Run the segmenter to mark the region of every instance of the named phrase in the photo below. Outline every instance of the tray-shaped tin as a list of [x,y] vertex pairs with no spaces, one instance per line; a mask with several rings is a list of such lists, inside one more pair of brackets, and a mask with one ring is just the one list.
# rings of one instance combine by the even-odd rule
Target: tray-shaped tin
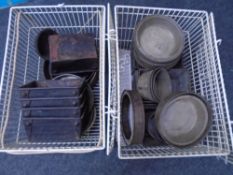
[[82,98],[72,97],[60,97],[58,98],[24,98],[20,99],[21,103],[21,108],[45,107],[76,107],[80,106],[80,108],[83,104],[84,103]]
[[26,133],[30,142],[68,142],[77,141],[81,136],[81,122],[80,118],[63,118],[57,119],[55,118],[43,119],[35,117],[36,118],[23,118],[23,121]]
[[80,79],[76,79],[58,80],[52,80],[38,81],[34,81],[22,86],[19,89],[21,99],[22,98],[41,98],[48,97],[46,98],[53,97],[79,97],[83,90],[85,86],[85,79],[81,78]]
[[40,107],[41,108],[23,108],[22,110],[22,114],[23,118],[58,118],[80,118],[81,114],[81,108],[79,107],[48,107],[44,108]]
[[49,46],[50,60],[53,62],[64,61],[71,60],[75,60],[85,58],[98,58],[97,51],[95,43],[95,39],[93,35],[89,34],[72,34],[68,35],[51,35],[49,38]]
[[98,72],[99,68],[99,59],[89,58],[84,58],[86,59],[81,59],[73,61],[55,62],[51,62],[51,71],[53,75],[68,74],[72,73],[76,74],[87,73]]

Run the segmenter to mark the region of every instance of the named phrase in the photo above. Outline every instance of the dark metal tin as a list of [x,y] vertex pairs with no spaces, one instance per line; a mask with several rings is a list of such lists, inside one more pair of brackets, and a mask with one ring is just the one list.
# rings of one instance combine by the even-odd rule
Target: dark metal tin
[[50,59],[52,62],[74,60],[86,58],[98,58],[97,53],[97,51],[95,45],[95,38],[89,34],[74,34],[70,35],[54,35],[49,37],[50,55]]
[[41,107],[37,108],[23,108],[22,111],[22,116],[25,118],[67,118],[80,118],[81,116],[81,108],[79,107],[42,107],[44,108]]
[[123,135],[124,139],[128,145],[137,144],[142,144],[143,142],[145,131],[145,113],[142,99],[138,93],[138,92],[133,90],[133,91],[126,90],[122,92],[121,101],[121,124],[123,132]]
[[23,108],[40,107],[75,107],[80,106],[83,102],[82,98],[72,97],[62,97],[58,98],[24,98],[20,99],[21,103],[21,107]]
[[36,45],[37,51],[40,56],[41,57],[46,60],[50,59],[49,58],[49,36],[58,34],[54,30],[47,28],[49,29],[45,29],[41,31],[38,35],[37,39],[36,40]]
[[38,81],[34,81],[22,86],[19,89],[21,99],[22,98],[40,98],[48,97],[46,98],[55,97],[79,97],[82,92],[83,88],[85,84],[85,80],[81,78],[80,79],[64,80],[52,80]]
[[67,119],[67,118],[54,119],[28,118],[23,118],[23,122],[26,133],[30,142],[66,142],[70,141],[70,142],[79,140],[81,136],[81,122],[80,118],[71,118]]

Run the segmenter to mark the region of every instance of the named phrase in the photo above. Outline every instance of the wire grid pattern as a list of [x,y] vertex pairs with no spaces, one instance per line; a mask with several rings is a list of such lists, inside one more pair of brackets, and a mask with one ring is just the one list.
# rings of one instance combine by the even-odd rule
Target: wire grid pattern
[[[210,32],[209,15],[204,11],[188,10],[161,8],[138,7],[134,6],[115,6],[115,17],[117,41],[116,49],[117,51],[117,63],[119,66],[119,49],[126,49],[130,50],[131,44],[132,34],[136,24],[144,17],[148,15],[162,15],[169,16],[175,20],[181,27],[185,35],[185,48],[182,54],[183,65],[190,73],[192,90],[201,95],[210,103],[213,113],[213,120],[211,129],[201,143],[192,147],[181,149],[170,146],[145,147],[143,145],[127,146],[122,138],[120,120],[120,104],[118,108],[118,154],[120,158],[125,159],[155,158],[170,157],[183,157],[206,156],[214,156],[227,155],[230,153],[229,142],[229,129],[226,127],[229,122],[228,108],[226,102],[225,90],[220,65],[218,53],[216,53],[216,40],[210,35],[216,35]],[[118,105],[120,103],[119,90],[122,83],[121,81],[117,86]],[[117,67],[117,75],[120,75],[118,65]],[[118,80],[122,78],[117,77]]]
[[114,26],[113,21],[112,14],[109,3],[108,6],[107,10],[108,16],[107,30],[108,42],[108,67],[109,65],[108,74],[108,84],[109,82],[108,91],[108,97],[107,116],[107,136],[106,151],[107,155],[109,155],[114,147],[114,146],[116,135],[117,122],[116,113],[118,104],[117,103],[117,94],[116,90],[117,78],[117,73],[116,66],[117,68],[116,55],[116,38]]
[[[226,121],[226,126],[229,131],[228,134],[228,138],[230,146],[231,154],[225,157],[225,162],[233,164],[233,143],[232,145],[233,136],[232,131],[233,133],[232,126],[233,122],[230,119],[230,117],[227,99],[226,95],[224,82],[223,79],[221,64],[220,62],[218,49],[217,46],[217,42],[216,42],[212,45],[213,49],[213,53],[215,56],[215,61],[214,59],[217,68],[216,71],[218,75],[218,80],[221,96],[220,96],[222,104],[221,105],[223,112],[224,115],[227,116],[228,121]],[[211,39],[213,40],[217,40],[216,36],[216,32],[214,24],[215,22],[213,13],[211,13],[210,15]]]
[[[66,151],[69,152],[79,152],[103,149],[105,146],[105,129],[103,113],[104,109],[104,83],[105,73],[104,69],[105,59],[105,43],[104,39],[105,35],[105,6],[74,6],[39,6],[17,7],[11,8],[10,12],[7,41],[1,81],[1,101],[0,105],[1,123],[1,150],[9,152],[14,151],[25,152],[36,153],[53,151],[60,152]],[[96,112],[96,120],[94,126],[76,142],[35,142],[35,143],[27,141],[26,136],[21,119],[21,115],[19,98],[19,94],[17,88],[24,84],[34,80],[39,80],[44,79],[43,70],[43,59],[38,56],[36,48],[36,40],[39,32],[46,28],[50,28],[61,34],[91,33],[95,36],[96,44],[99,49],[100,70],[99,71],[99,82],[94,89]]]

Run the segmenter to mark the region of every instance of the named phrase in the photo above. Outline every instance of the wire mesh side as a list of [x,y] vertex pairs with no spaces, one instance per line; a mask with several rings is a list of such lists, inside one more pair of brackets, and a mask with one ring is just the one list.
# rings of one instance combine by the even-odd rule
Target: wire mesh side
[[117,100],[116,94],[117,96],[115,84],[116,85],[117,84],[116,67],[116,53],[115,30],[113,22],[112,13],[110,8],[110,4],[108,4],[108,11],[107,9],[108,17],[107,29],[108,43],[108,63],[109,67],[108,72],[108,97],[107,116],[107,137],[106,152],[108,156],[111,152],[113,150],[116,136],[116,130],[117,122],[116,115],[117,105],[116,98]]
[[[51,149],[59,149],[62,151],[63,149],[78,150],[82,151],[86,149],[88,150],[92,149],[93,150],[103,149],[105,146],[105,129],[103,113],[104,113],[104,102],[105,72],[104,68],[105,60],[105,39],[105,7],[101,6],[64,6],[60,7],[56,6],[36,7],[18,7],[10,9],[10,16],[6,49],[1,82],[1,139],[2,149],[7,151],[14,150],[44,150],[45,152]],[[95,104],[97,111],[97,118],[93,127],[84,135],[76,142],[55,142],[33,143],[27,141],[25,132],[22,125],[21,118],[21,114],[19,100],[19,95],[17,91],[18,87],[33,80],[39,80],[44,79],[43,70],[43,64],[44,60],[38,56],[35,45],[36,38],[39,32],[46,28],[50,28],[61,34],[91,33],[94,34],[96,40],[96,44],[99,49],[100,70],[99,73],[99,83],[94,88],[95,100]]]
[[[207,12],[203,11],[160,8],[139,7],[133,6],[115,6],[115,18],[117,37],[117,60],[119,60],[119,49],[126,49],[130,50],[131,46],[132,33],[138,21],[139,21],[144,17],[148,15],[162,15],[169,16],[175,20],[181,27],[185,35],[185,48],[182,54],[183,62],[184,67],[188,70],[191,78],[191,82],[192,90],[206,98],[206,99],[211,105],[213,112],[213,119],[212,126],[208,134],[199,145],[185,149],[180,149],[169,146],[146,147],[141,145],[131,146],[127,146],[121,136],[120,113],[120,105],[118,108],[118,149],[119,157],[124,159],[147,158],[174,157],[210,156],[227,155],[229,154],[229,141],[227,136],[229,131],[227,130],[226,125],[228,121],[228,116],[226,113],[227,108],[224,95],[221,91],[224,91],[224,87],[222,84],[220,73],[221,72],[219,60],[219,56],[213,51],[213,45],[217,42],[211,38],[212,34],[210,30],[209,18]],[[121,83],[116,86],[119,90],[122,85]],[[121,72],[118,66],[117,73]],[[120,103],[119,97],[117,103]]]
[[[226,119],[226,129],[229,131],[227,137],[228,135],[229,144],[231,152],[229,156],[224,157],[226,163],[230,163],[233,164],[233,143],[232,145],[233,138],[232,121],[231,122],[229,111],[227,99],[225,88],[224,80],[223,78],[221,64],[220,62],[218,49],[217,42],[214,42],[212,46],[213,48],[213,52],[215,60],[214,59],[217,68],[216,70],[216,74],[218,74],[218,78],[219,86],[221,90],[220,93],[221,93],[221,97],[220,95],[222,101],[221,105],[224,115],[227,116]],[[213,41],[217,41],[216,31],[215,29],[214,22],[215,24],[213,12],[210,15],[210,24],[211,34],[211,38]]]

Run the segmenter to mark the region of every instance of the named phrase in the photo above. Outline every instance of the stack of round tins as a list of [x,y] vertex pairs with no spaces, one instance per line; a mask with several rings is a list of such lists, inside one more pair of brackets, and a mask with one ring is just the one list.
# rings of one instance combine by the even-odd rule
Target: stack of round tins
[[137,89],[140,94],[144,98],[155,102],[159,102],[159,101],[164,99],[170,95],[171,95],[172,91],[172,83],[169,74],[167,70],[163,68],[159,68],[161,69],[157,69],[149,71],[144,72],[138,79],[137,85]]
[[138,24],[135,29],[133,34],[132,47],[132,53],[137,63],[141,66],[145,68],[161,67],[170,68],[177,64],[180,59],[181,54],[184,48],[184,35],[181,29],[177,23],[171,18],[166,16],[161,16],[155,15],[153,16],[148,16],[142,19]]

